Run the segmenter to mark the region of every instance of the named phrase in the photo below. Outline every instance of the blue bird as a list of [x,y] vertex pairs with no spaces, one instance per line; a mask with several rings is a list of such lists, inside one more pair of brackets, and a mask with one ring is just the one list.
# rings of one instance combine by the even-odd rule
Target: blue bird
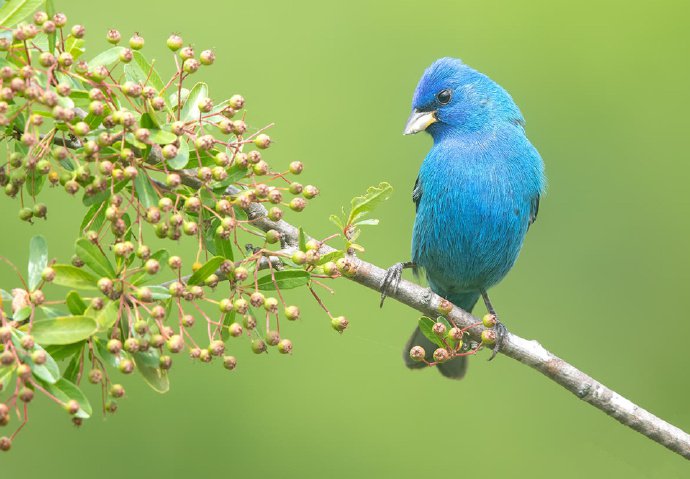
[[[538,152],[526,137],[523,116],[509,94],[490,78],[454,58],[441,58],[426,69],[414,93],[413,109],[404,131],[406,135],[426,131],[433,137],[433,146],[423,161],[411,195],[417,209],[412,240],[412,262],[398,264],[389,269],[383,288],[382,301],[388,291],[397,286],[403,267],[424,269],[430,289],[470,313],[481,295],[489,312],[496,314],[486,291],[502,280],[514,264],[520,252],[526,232],[536,219],[545,184],[543,161]],[[436,347],[416,328],[405,349],[404,358],[408,368],[422,368],[426,364],[410,360],[409,349],[418,344],[425,349],[429,362]],[[445,377],[459,379],[464,376],[467,366],[466,357],[459,357],[437,366]]]

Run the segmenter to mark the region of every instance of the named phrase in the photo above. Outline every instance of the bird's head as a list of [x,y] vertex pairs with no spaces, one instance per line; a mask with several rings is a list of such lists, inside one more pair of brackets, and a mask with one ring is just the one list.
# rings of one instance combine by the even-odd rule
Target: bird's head
[[416,88],[413,99],[413,110],[404,129],[404,134],[412,134],[427,130],[436,140],[448,133],[469,133],[493,127],[503,121],[521,125],[524,120],[519,110],[508,93],[491,79],[466,65],[458,59],[448,58],[441,58],[426,69]]

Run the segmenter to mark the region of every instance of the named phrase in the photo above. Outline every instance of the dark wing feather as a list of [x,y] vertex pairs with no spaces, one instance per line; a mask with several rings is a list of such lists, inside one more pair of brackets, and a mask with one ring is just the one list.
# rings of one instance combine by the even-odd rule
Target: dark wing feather
[[415,211],[417,211],[422,195],[422,188],[419,180],[419,176],[417,178],[414,185],[412,193],[412,199],[415,204]]
[[538,215],[538,214],[540,202],[540,195],[537,195],[535,199],[532,200],[531,207],[529,222],[530,227],[536,220]]

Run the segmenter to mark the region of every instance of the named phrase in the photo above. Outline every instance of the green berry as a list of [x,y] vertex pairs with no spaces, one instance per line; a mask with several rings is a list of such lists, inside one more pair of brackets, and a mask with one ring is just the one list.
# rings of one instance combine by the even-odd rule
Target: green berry
[[284,313],[287,319],[293,321],[299,319],[300,315],[300,311],[298,307],[293,305],[289,306],[285,306]]
[[251,343],[251,347],[253,352],[257,354],[260,354],[266,352],[267,348],[266,344],[263,340],[259,339],[254,339]]
[[338,332],[341,333],[348,327],[349,323],[349,321],[343,316],[338,316],[340,317],[336,317],[332,318],[331,323],[332,328]]
[[288,339],[281,339],[278,344],[278,348],[279,352],[283,354],[290,354],[293,348],[292,342]]
[[168,48],[172,51],[174,52],[180,49],[183,45],[183,40],[179,35],[173,34],[168,37],[168,38],[166,43]]

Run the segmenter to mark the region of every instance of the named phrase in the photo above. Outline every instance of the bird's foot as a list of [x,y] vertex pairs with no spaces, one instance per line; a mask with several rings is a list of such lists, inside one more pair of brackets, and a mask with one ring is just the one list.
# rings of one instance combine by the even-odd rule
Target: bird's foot
[[381,294],[380,307],[382,307],[387,296],[395,293],[401,280],[403,270],[407,268],[411,268],[415,266],[413,262],[401,262],[395,264],[388,269],[381,284]]
[[494,312],[494,317],[496,317],[496,323],[494,327],[496,332],[496,338],[489,361],[491,361],[500,351],[504,340],[508,332],[507,328],[502,322],[498,320]]

